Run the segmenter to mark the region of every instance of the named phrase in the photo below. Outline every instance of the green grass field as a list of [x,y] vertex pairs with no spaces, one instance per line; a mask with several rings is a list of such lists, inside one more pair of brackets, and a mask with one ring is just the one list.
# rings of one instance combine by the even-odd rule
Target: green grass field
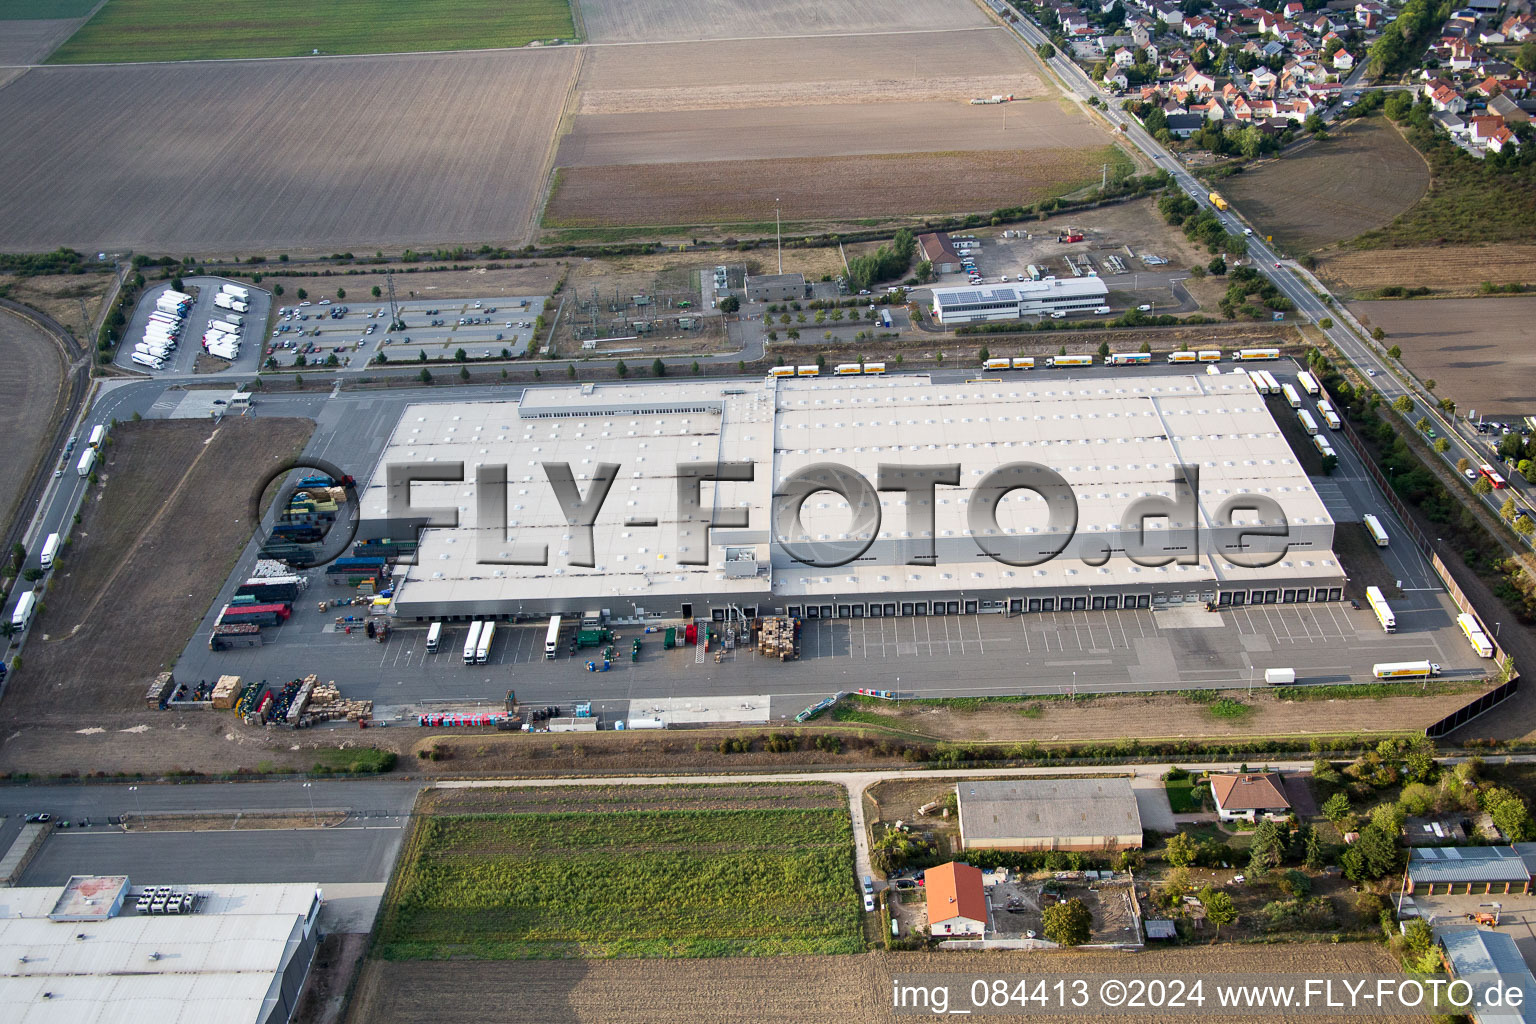
[[89,13],[95,5],[96,0],[0,0],[0,21],[13,20],[38,20],[79,18]]
[[[49,57],[50,63],[133,62],[300,56],[317,49],[324,54],[470,50],[524,45],[535,40],[572,39],[575,35],[569,0],[428,0],[409,4],[380,0],[339,0],[323,4],[297,0],[113,0]],[[0,11],[8,5],[31,10],[45,5],[24,0],[0,0]]]
[[1181,779],[1172,779],[1164,781],[1171,809],[1175,813],[1195,813],[1201,810],[1200,794],[1196,791],[1196,784],[1193,778],[1188,777]]
[[852,861],[853,840],[847,809],[688,810],[686,798],[670,809],[637,810],[623,803],[599,812],[460,815],[424,818],[411,838],[384,909],[378,952],[384,959],[616,957],[671,957],[851,953],[864,950]]

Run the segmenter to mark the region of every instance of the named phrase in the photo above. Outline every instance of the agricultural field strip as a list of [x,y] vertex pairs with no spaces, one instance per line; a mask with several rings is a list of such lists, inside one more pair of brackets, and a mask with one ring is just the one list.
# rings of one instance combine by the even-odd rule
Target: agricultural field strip
[[[380,940],[385,959],[470,955],[501,960],[548,956],[713,956],[856,951],[861,947],[852,872],[853,827],[836,788],[820,785],[802,795],[837,807],[723,810],[682,807],[636,809],[635,804],[688,804],[693,793],[662,793],[655,790],[599,792],[589,805],[613,798],[608,810],[550,813],[535,809],[485,814],[437,814],[419,820],[391,890]],[[504,791],[496,790],[491,802],[508,802]],[[571,900],[571,893],[593,894],[589,899]]]
[[264,64],[280,62],[336,62],[385,57],[439,57],[460,54],[476,56],[515,53],[642,48],[665,45],[697,45],[703,43],[761,43],[780,40],[789,41],[868,37],[933,36],[936,31],[942,34],[965,32],[990,32],[1007,31],[992,25],[963,27],[946,27],[942,29],[864,29],[825,33],[789,33],[766,36],[736,36],[647,40],[588,41],[554,47],[532,48],[525,46],[491,47],[460,50],[409,50],[313,55],[306,54],[259,57],[225,57],[113,62],[72,62],[64,64],[27,63],[0,64],[0,70],[55,68],[103,68],[250,63]]

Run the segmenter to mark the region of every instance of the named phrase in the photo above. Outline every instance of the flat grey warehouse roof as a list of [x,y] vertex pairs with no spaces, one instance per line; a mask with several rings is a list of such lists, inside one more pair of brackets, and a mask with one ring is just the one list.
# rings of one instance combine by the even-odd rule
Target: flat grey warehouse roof
[[1138,806],[1129,778],[1093,779],[1025,779],[983,782],[962,782],[957,785],[960,821],[963,837],[967,843],[1020,838],[1138,835],[1142,830]]
[[[937,384],[925,375],[854,379],[788,379],[595,385],[527,389],[521,401],[410,405],[391,436],[382,462],[463,462],[465,483],[416,483],[413,504],[458,509],[459,527],[428,529],[398,600],[402,604],[495,601],[505,613],[522,604],[601,597],[659,607],[658,597],[697,594],[731,595],[747,604],[832,592],[849,595],[1139,584],[1198,590],[1270,580],[1338,578],[1343,574],[1331,550],[1333,521],[1246,374],[1137,376]],[[878,493],[879,521],[870,547],[854,563],[820,569],[793,559],[770,531],[773,494],[794,473],[826,463],[851,469],[875,486],[881,465],[959,464],[960,485],[937,488],[930,532],[902,490]],[[986,557],[970,532],[970,503],[975,485],[997,468],[1021,461],[1045,465],[1067,481],[1077,504],[1073,546],[1041,564],[1016,567]],[[1179,466],[1199,466],[1195,517],[1147,521],[1147,531],[1198,529],[1201,547],[1196,564],[1137,565],[1124,556],[1123,518],[1140,498],[1175,498]],[[1227,562],[1217,511],[1241,495],[1261,495],[1279,504],[1289,524],[1292,550],[1274,566],[1247,569]],[[546,463],[567,463],[583,495],[601,462],[621,467],[593,527],[595,566],[570,565],[573,533],[543,469]],[[678,465],[751,462],[753,480],[702,485],[704,508],[746,512],[747,526],[704,530],[678,519]],[[1048,503],[1036,493],[1015,489],[998,504],[996,534],[1046,551],[1066,539],[1047,524]],[[820,490],[800,508],[806,535],[818,541],[860,541],[847,500]],[[507,524],[477,524],[476,466],[506,465]],[[518,552],[548,548],[548,565],[487,564],[483,553],[508,558]],[[363,499],[367,516],[384,516],[384,473],[376,471]],[[911,565],[912,552],[932,543],[933,564]],[[1101,565],[1081,553],[1107,547],[1115,555]],[[1252,526],[1264,521],[1240,509],[1231,522]]]

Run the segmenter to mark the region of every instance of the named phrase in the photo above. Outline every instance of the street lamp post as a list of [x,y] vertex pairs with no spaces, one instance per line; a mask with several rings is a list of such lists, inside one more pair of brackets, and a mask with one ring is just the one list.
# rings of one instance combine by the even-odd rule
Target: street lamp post
[[141,799],[138,795],[139,789],[139,785],[128,786],[128,791],[134,794],[135,798],[136,808],[138,815],[142,818],[142,808]]
[[315,827],[318,827],[318,816],[314,804],[312,792],[312,783],[306,781],[301,784],[307,795]]

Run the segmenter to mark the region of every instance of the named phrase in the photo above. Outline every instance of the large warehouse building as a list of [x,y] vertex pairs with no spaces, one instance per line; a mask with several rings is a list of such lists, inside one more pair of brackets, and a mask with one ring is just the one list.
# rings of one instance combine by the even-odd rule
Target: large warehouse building
[[127,876],[76,876],[64,887],[0,889],[0,951],[6,966],[0,973],[0,1005],[7,1022],[165,1022],[169,1024],[282,1024],[293,1016],[319,940],[320,891],[313,885],[198,885],[186,890],[192,904],[178,913],[142,912],[124,902],[131,888]]
[[1020,319],[1025,316],[1044,315],[1059,311],[1069,314],[1095,311],[1106,305],[1108,292],[1107,285],[1098,276],[1070,279],[1050,279],[989,287],[946,287],[933,289],[932,309],[935,320],[944,325]]
[[[396,582],[393,613],[405,619],[542,616],[602,609],[612,619],[734,618],[773,614],[821,618],[1132,608],[1188,603],[1244,604],[1341,600],[1344,574],[1331,550],[1334,524],[1246,374],[935,383],[925,376],[588,385],[528,389],[520,401],[411,405],[398,424],[363,499],[367,518],[387,517],[386,468],[413,462],[463,479],[411,485],[410,504],[458,524],[424,529],[417,561]],[[616,465],[589,532],[556,496],[563,484],[570,508],[592,498],[603,464]],[[1254,568],[1255,530],[1279,528],[1283,512],[1288,548]],[[1019,490],[1018,464],[1037,464],[1059,475],[1067,490]],[[689,482],[728,463],[743,464],[751,479]],[[774,501],[808,473],[797,525],[792,502]],[[913,467],[947,466],[926,489]],[[839,474],[850,500],[820,486]],[[1198,495],[1179,466],[1198,469]]]
[[1137,800],[1129,777],[1087,779],[1021,779],[963,782],[956,785],[957,806],[962,848],[1034,851],[1097,851],[1141,848],[1144,835]]

